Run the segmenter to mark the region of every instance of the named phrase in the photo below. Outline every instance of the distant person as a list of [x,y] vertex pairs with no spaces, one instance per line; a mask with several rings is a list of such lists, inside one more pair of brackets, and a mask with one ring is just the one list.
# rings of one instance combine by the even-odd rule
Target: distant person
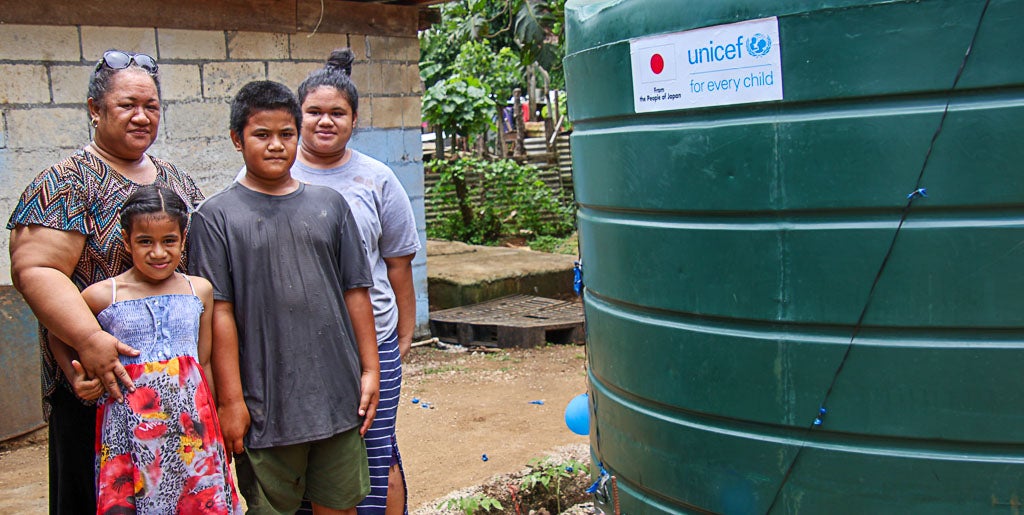
[[[163,186],[147,185],[138,189],[123,205],[120,220],[126,246],[135,263],[128,271],[90,286],[81,293],[104,330],[141,352],[138,356],[124,356],[120,358],[135,387],[121,403],[106,394],[99,402],[96,469],[98,513],[188,513],[241,514],[209,385],[205,379],[210,373],[213,291],[209,281],[175,272],[182,256],[189,209],[177,194]],[[76,373],[73,385],[80,398],[96,398],[103,392],[98,379],[87,379],[78,361],[72,361]],[[54,354],[63,357],[67,350],[55,350]]]
[[374,283],[353,215],[343,197],[329,188],[304,184],[290,175],[297,148],[302,115],[297,100],[286,86],[266,80],[246,84],[232,100],[230,122],[232,141],[245,162],[244,176],[203,203],[193,218],[191,272],[212,281],[214,292],[214,335],[213,368],[221,425],[228,451],[237,454],[236,466],[239,488],[251,513],[293,513],[304,497],[312,501],[315,513],[356,513],[355,506],[370,492],[366,448],[362,435],[371,427],[378,403],[380,371],[374,334],[373,313],[368,288]]
[[405,190],[392,170],[383,163],[347,146],[358,121],[358,91],[350,77],[353,60],[352,51],[346,48],[333,51],[324,67],[314,71],[299,85],[298,94],[303,114],[298,158],[292,168],[292,176],[300,181],[331,187],[343,195],[350,206],[373,271],[373,285],[370,289],[381,368],[381,397],[374,423],[365,437],[369,457],[371,492],[357,508],[360,515],[407,513],[407,490],[395,431],[402,376],[402,362],[411,347],[416,320],[416,304],[411,263],[420,246],[411,204]]
[[66,341],[90,378],[94,378],[115,399],[122,399],[121,387],[132,389],[132,380],[119,359],[119,354],[137,357],[138,353],[101,328],[79,292],[88,286],[125,272],[133,264],[118,227],[120,210],[126,199],[142,185],[155,183],[167,186],[189,204],[196,205],[204,197],[189,175],[146,152],[156,139],[161,115],[158,63],[149,55],[110,50],[97,62],[89,78],[87,103],[93,141],[39,174],[24,191],[9,220],[12,281],[40,321],[41,371],[44,417],[49,423],[49,510],[51,514],[96,513],[94,462],[96,407],[82,402],[72,393],[68,379],[76,374],[69,360],[56,360],[50,349]]

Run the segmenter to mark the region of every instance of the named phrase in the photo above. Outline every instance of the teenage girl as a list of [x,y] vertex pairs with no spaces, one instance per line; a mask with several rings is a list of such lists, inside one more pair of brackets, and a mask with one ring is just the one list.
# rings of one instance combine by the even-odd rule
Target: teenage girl
[[[124,273],[88,287],[81,293],[103,329],[140,352],[139,356],[120,356],[135,386],[122,404],[105,395],[98,401],[96,456],[98,513],[241,513],[222,439],[210,385],[211,325],[213,294],[209,281],[176,273],[182,254],[189,209],[179,196],[164,186],[149,185],[141,187],[124,203],[120,217],[124,243],[133,260],[133,266]],[[73,382],[77,394],[84,397],[98,395],[97,379],[87,379],[76,362]]]

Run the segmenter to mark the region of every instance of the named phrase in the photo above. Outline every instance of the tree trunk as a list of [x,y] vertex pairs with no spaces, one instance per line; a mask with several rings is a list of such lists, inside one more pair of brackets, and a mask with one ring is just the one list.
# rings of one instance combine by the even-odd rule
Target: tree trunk
[[443,134],[443,129],[439,126],[435,126],[435,159],[444,159],[445,157]]
[[521,92],[520,88],[515,88],[513,92],[513,107],[516,124],[517,135],[512,157],[519,160],[525,159],[526,155],[524,139],[526,130],[523,116]]

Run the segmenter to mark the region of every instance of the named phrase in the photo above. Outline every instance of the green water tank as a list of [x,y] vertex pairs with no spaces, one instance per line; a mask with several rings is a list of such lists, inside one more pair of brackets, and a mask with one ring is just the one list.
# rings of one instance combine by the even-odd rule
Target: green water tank
[[585,290],[593,458],[613,478],[598,491],[598,506],[607,513],[658,513],[1017,513],[1024,502],[1024,370],[1024,252],[1024,0],[569,0],[566,6],[566,73]]

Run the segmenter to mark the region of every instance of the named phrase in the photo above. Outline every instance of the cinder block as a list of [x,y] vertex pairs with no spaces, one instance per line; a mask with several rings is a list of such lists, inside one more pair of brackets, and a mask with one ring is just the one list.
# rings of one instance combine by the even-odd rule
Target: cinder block
[[360,121],[361,128],[357,128],[354,132],[349,146],[367,155],[386,163],[389,155],[387,145],[388,144],[387,131],[372,128]]
[[55,65],[50,67],[50,78],[53,95],[53,103],[58,104],[84,104],[88,96],[88,89],[89,77],[94,69],[94,65],[75,65],[61,66]]
[[361,97],[366,96],[380,95],[385,93],[385,87],[383,81],[383,64],[371,61],[366,63],[358,63],[353,66],[352,77],[358,88]]
[[374,127],[373,118],[373,98],[361,94],[360,98],[359,107],[357,132],[361,129],[366,129]]
[[264,63],[260,62],[221,62],[219,63],[210,63],[203,65],[203,96],[208,99],[227,98],[233,97],[244,84],[254,80],[266,80],[266,73]]
[[417,127],[407,128],[397,137],[401,139],[400,147],[404,149],[406,154],[411,158],[410,160],[418,163],[422,162],[422,125]]
[[422,103],[421,96],[406,96],[401,99],[403,114],[403,127],[421,129],[422,119],[421,111]]
[[94,26],[83,26],[81,29],[82,49],[83,56],[86,61],[97,62],[106,50],[113,49],[138,53],[143,53],[157,58],[156,34],[153,28],[98,27]]
[[424,193],[423,172],[423,166],[419,163],[407,163],[403,164],[394,164],[391,166],[397,176],[401,182],[407,194],[411,198],[422,198]]
[[[5,155],[3,165],[0,169],[0,198],[13,198],[16,202],[25,188],[44,170],[71,154],[75,150],[69,149],[42,148],[0,151],[0,155]],[[78,147],[84,146],[89,140],[82,140]],[[0,212],[7,216],[12,212],[10,210]]]
[[70,149],[80,147],[89,142],[89,116],[83,101],[81,108],[57,107],[36,107],[29,109],[12,109],[7,112],[7,146],[11,149],[40,149],[49,148]]
[[191,60],[199,59],[216,60],[224,60],[227,56],[227,47],[225,33],[221,31],[187,30],[172,29],[158,29],[159,59],[173,59]]
[[[345,47],[349,47],[349,39],[347,34],[335,34],[317,33],[310,36],[310,33],[290,34],[291,59],[298,60],[314,60],[318,62],[322,65],[334,49]],[[355,59],[360,59],[357,54]]]
[[423,90],[423,85],[420,76],[418,63],[402,65],[403,69],[403,93],[410,93],[421,94]]
[[[232,182],[242,165],[241,157],[227,137],[225,128],[224,137],[186,140],[175,140],[162,143],[158,148],[155,144],[151,149],[152,153],[175,164],[178,168],[190,174],[205,195],[209,196],[221,190]],[[223,125],[227,125],[226,118]]]
[[366,41],[368,58],[374,60],[409,61],[418,61],[419,57],[419,42],[417,38],[411,38],[391,36],[367,36]]
[[228,58],[233,59],[289,60],[288,34],[279,33],[227,31],[228,49]]
[[276,81],[286,85],[295,93],[300,84],[308,75],[312,71],[322,66],[322,63],[306,62],[297,63],[287,62],[270,62],[268,65],[268,80]]
[[227,102],[191,102],[189,103],[177,103],[166,106],[161,129],[165,137],[164,143],[171,145],[185,140],[190,141],[197,139],[229,139],[229,119],[230,107]]
[[412,37],[390,37],[390,45],[393,57],[392,59],[418,63],[420,56],[420,46],[418,38]]
[[404,65],[393,63],[384,63],[380,65],[381,73],[381,84],[382,88],[380,93],[387,94],[401,94],[406,92],[405,83]]
[[161,96],[163,101],[198,100],[202,98],[202,85],[199,65],[191,64],[164,64],[160,66],[161,88]]
[[373,126],[377,128],[397,128],[403,126],[403,99],[400,97],[375,97],[373,100]]
[[377,36],[367,35],[365,37],[366,53],[367,59],[379,61],[389,59],[388,50],[387,38],[383,36]]
[[0,24],[0,60],[53,61],[80,61],[80,54],[78,32],[77,28],[72,26],[62,27],[57,26]]
[[421,128],[406,127],[398,130],[391,130],[387,131],[388,138],[387,147],[389,150],[389,163],[404,165],[410,163],[421,161],[422,157]]
[[366,40],[367,36],[362,34],[349,34],[349,45],[354,54],[356,61],[366,60],[369,59],[368,52],[367,42]]
[[15,64],[0,65],[0,104],[17,104],[50,103],[50,95],[45,66],[41,65]]

